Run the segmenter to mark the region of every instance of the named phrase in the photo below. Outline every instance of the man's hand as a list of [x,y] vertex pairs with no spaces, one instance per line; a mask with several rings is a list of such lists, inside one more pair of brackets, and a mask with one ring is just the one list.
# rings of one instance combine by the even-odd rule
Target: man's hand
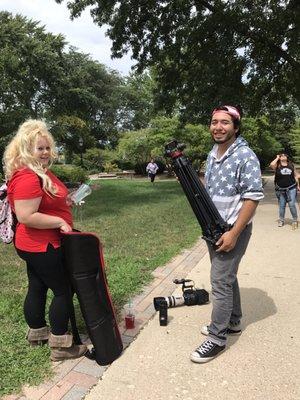
[[238,238],[241,233],[252,218],[255,212],[258,202],[250,199],[245,199],[242,206],[237,220],[232,228],[221,236],[216,245],[219,246],[216,252],[223,252],[221,251],[227,252],[231,251],[235,246]]
[[216,250],[216,252],[223,252],[221,251],[228,252],[230,251],[235,247],[238,237],[234,231],[230,230],[230,231],[225,232],[220,238],[216,244],[218,247]]

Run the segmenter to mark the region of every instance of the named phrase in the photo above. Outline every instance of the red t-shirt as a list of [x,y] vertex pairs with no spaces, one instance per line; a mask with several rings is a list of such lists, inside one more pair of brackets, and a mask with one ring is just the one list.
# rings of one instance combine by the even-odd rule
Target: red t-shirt
[[[33,171],[27,168],[24,168],[14,173],[8,184],[8,199],[14,211],[14,200],[24,200],[42,197],[38,212],[63,218],[70,226],[73,226],[72,216],[70,208],[66,203],[66,198],[68,194],[68,189],[52,172],[48,171],[46,173],[53,183],[57,185],[58,191],[55,196],[50,196],[42,190],[40,179]],[[21,223],[17,224],[15,239],[15,247],[21,250],[31,252],[45,252],[49,243],[56,248],[60,246],[60,242],[61,236],[60,229],[39,229],[28,227]]]

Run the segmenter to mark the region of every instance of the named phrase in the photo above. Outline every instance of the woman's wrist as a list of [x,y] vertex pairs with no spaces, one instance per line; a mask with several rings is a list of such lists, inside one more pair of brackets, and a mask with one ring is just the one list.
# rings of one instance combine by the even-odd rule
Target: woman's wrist
[[58,229],[59,228],[60,228],[66,224],[66,221],[62,219],[61,220],[59,223]]

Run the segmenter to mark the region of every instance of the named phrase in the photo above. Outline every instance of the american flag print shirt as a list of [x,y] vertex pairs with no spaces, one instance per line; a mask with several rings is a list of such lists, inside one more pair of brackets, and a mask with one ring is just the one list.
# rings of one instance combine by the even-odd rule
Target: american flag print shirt
[[262,183],[260,166],[258,158],[250,148],[246,140],[239,136],[220,159],[217,159],[217,154],[218,146],[216,143],[208,156],[206,165],[205,180],[206,188],[209,194],[223,219],[228,223],[232,225],[236,221],[244,199],[249,199],[259,201],[264,197]]

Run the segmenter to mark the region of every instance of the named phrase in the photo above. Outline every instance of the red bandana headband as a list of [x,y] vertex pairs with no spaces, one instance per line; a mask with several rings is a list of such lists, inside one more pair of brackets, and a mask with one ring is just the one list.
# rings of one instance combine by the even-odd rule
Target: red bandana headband
[[227,105],[225,106],[220,107],[222,108],[217,108],[213,110],[212,115],[213,115],[217,112],[222,111],[230,115],[235,119],[240,120],[241,118],[239,111],[236,108],[232,106],[227,106]]

